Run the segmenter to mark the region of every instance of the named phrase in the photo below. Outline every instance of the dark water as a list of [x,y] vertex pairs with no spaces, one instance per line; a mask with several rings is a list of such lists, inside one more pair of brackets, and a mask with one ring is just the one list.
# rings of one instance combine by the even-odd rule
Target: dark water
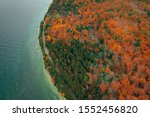
[[51,0],[0,0],[0,99],[58,99],[58,98],[57,94],[53,93],[56,91],[53,91],[50,84],[45,72],[44,71],[44,66],[42,58],[42,56],[37,37],[38,35],[38,30],[40,23],[46,12],[48,7],[51,2]]

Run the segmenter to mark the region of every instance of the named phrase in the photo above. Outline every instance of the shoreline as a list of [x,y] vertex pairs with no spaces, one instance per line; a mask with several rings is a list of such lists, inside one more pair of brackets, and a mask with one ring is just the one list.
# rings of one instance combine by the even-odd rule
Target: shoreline
[[[52,0],[52,1],[48,9],[47,10],[46,14],[45,14],[43,19],[40,24],[39,33],[39,34],[38,38],[40,47],[42,52],[43,57],[44,59],[47,55],[48,57],[47,52],[45,49],[49,50],[45,47],[45,43],[43,41],[43,37],[44,39],[43,35],[44,29],[43,28],[44,20],[49,10],[52,6],[54,1]],[[43,58],[44,62],[44,67],[45,65],[44,71],[46,75],[47,76],[50,83],[53,89],[54,93],[58,96],[60,100],[65,100],[65,97],[61,96],[61,93],[59,92],[57,87],[56,87],[52,81],[52,79],[51,75],[48,70],[47,68],[46,70],[46,62]]]
[[[46,75],[47,76],[49,81],[51,85],[51,89],[52,87],[54,92],[59,98],[59,100],[66,100],[65,97],[62,97],[56,86],[53,84],[51,76],[47,69],[44,69],[44,71]],[[55,97],[55,96],[54,95],[54,97]]]

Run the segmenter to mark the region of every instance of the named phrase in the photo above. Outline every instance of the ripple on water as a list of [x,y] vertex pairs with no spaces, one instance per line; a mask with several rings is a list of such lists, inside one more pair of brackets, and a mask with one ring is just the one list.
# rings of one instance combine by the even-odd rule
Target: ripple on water
[[[9,0],[1,0],[0,9],[0,99],[55,99],[59,97],[53,98],[55,94],[51,88],[50,84],[44,72],[44,64],[42,59],[42,55],[40,49],[37,38],[38,34],[37,30],[40,24],[41,19],[39,18],[43,18],[45,13],[47,9],[44,9],[49,6],[50,0],[34,0],[30,1],[26,0],[13,0],[13,2]],[[34,23],[36,23],[34,25],[30,25]],[[41,14],[41,16],[38,15]]]

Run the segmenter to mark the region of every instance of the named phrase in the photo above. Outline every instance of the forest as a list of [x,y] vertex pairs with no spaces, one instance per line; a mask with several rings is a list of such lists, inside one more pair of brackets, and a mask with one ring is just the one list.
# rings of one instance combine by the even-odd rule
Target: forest
[[[41,31],[39,37],[40,44],[44,55],[45,67],[49,72],[52,77],[52,80],[54,84],[66,99],[76,99],[80,100],[84,99],[93,100],[143,100],[150,100],[150,0],[53,0],[53,2],[50,6],[40,27]],[[48,56],[44,51],[43,40],[45,40],[45,45],[49,52]],[[52,60],[49,60],[49,55]]]

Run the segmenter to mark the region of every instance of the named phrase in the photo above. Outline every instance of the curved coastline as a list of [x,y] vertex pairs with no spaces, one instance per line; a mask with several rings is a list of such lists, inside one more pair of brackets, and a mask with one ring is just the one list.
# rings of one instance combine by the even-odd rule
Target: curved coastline
[[[48,53],[48,50],[45,45],[45,40],[43,32],[44,34],[44,30],[42,26],[44,22],[45,21],[41,21],[40,27],[39,30],[39,36],[38,37],[40,46],[42,51],[43,57],[44,58],[48,56],[49,59],[51,59]],[[54,84],[51,76],[49,72],[46,68],[47,67],[45,67],[44,71],[46,75],[47,76],[52,88],[54,92],[60,100],[65,100],[65,97],[62,96],[60,92],[59,92],[57,88]],[[54,2],[55,1],[52,1],[47,11],[48,13],[48,11],[52,6]],[[46,66],[46,61],[44,59],[44,63]],[[47,14],[47,12],[44,17],[44,20],[45,18]]]

